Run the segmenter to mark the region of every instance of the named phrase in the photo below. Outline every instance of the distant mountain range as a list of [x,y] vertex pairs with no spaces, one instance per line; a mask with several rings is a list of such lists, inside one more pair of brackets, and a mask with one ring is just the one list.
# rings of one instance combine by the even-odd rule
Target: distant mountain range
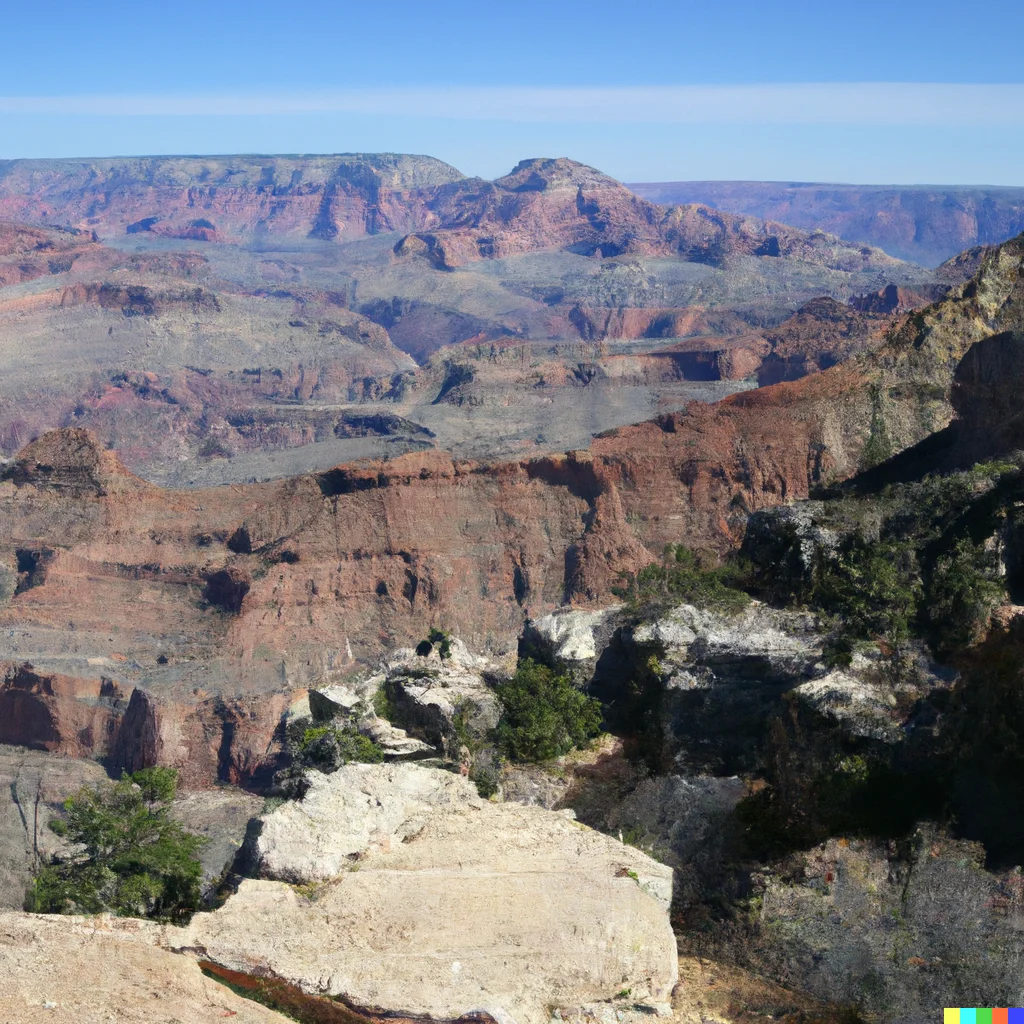
[[899,186],[740,181],[687,181],[629,184],[637,195],[657,204],[705,204],[727,212],[775,220],[807,230],[824,230],[848,241],[869,243],[896,257],[933,267],[971,246],[1000,243],[1024,230],[1024,187]]

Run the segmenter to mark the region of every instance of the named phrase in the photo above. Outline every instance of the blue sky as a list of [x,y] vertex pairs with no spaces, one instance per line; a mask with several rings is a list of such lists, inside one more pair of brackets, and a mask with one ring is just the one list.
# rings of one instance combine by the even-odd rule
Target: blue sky
[[52,1],[43,6],[5,0],[0,11],[0,157],[91,156],[151,153],[404,151],[431,153],[469,172],[493,178],[526,156],[573,156],[625,180],[728,178],[889,182],[1024,184],[1024,5],[996,0],[983,6],[941,2],[739,2],[610,4],[605,2],[419,3],[236,2],[156,4]]

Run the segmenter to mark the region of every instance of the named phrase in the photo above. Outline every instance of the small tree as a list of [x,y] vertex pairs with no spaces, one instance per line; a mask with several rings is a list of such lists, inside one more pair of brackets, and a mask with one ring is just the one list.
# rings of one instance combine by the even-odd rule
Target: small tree
[[40,913],[111,913],[170,921],[186,919],[200,904],[201,865],[196,855],[205,840],[187,831],[168,815],[176,791],[177,773],[172,769],[153,767],[125,776],[111,787],[100,789],[84,788],[64,803],[64,817],[51,821],[50,828],[76,847],[71,856],[56,859],[41,867],[27,896],[27,909]]
[[496,686],[496,695],[501,707],[501,715],[496,730],[496,741],[507,756],[516,761],[540,761],[563,755],[572,749],[583,745],[598,732],[603,717],[599,702],[574,687],[568,677],[557,674],[551,669],[528,658],[520,660],[514,677]]

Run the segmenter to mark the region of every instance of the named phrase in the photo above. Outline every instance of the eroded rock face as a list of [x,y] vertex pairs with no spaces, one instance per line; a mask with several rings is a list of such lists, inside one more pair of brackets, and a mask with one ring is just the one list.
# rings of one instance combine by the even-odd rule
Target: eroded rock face
[[232,787],[222,787],[216,789],[185,792],[178,795],[171,806],[171,816],[191,832],[198,834],[206,840],[198,854],[203,870],[203,898],[210,898],[228,870],[232,867],[245,839],[250,820],[260,812],[264,802],[262,798]]
[[104,234],[154,234],[171,238],[243,241],[260,232],[300,239],[310,237],[344,240],[379,231],[408,230],[430,220],[422,190],[462,179],[462,175],[449,165],[428,157],[353,154],[310,158],[260,157],[159,158],[5,162],[0,209],[6,218],[35,221],[55,214],[62,223],[79,222]]
[[534,807],[481,801],[470,783],[456,775],[415,765],[348,765],[329,776],[312,775],[313,786],[302,804],[281,806],[266,818],[258,847],[263,872],[321,883],[305,896],[283,882],[250,879],[215,913],[198,915],[171,943],[205,948],[210,959],[233,969],[270,971],[309,990],[341,994],[358,1004],[451,1019],[476,1008],[526,1024],[547,1020],[550,1005],[576,1006],[630,989],[634,1003],[666,1004],[676,979],[675,941],[667,917],[672,871],[632,848],[577,824],[571,816]]
[[765,182],[668,182],[630,185],[637,194],[657,203],[704,203],[734,213],[775,219],[805,228],[827,230],[851,241],[865,241],[899,257],[932,266],[972,245],[998,243],[1024,229],[1024,190],[1017,188],[962,188],[936,189],[881,186],[800,184]]
[[[856,472],[869,437],[883,429],[894,451],[911,446],[946,425],[954,412],[948,395],[956,367],[973,343],[1018,328],[1024,319],[1021,285],[1022,242],[1014,241],[984,255],[977,278],[937,305],[914,315],[878,349],[811,377],[733,396],[714,406],[702,405],[595,438],[589,450],[513,462],[480,465],[431,451],[354,465],[275,484],[192,491],[164,491],[135,477],[83,430],[56,431],[26,448],[0,481],[3,577],[20,577],[18,552],[26,553],[25,587],[0,608],[0,627],[8,631],[9,657],[47,674],[68,671],[70,632],[80,661],[102,658],[111,678],[147,692],[137,700],[138,732],[159,742],[123,747],[122,764],[139,768],[143,749],[203,780],[249,778],[274,758],[275,730],[297,691],[377,662],[385,650],[419,641],[432,624],[450,630],[499,662],[513,658],[525,618],[539,619],[565,603],[586,611],[606,605],[623,572],[637,572],[672,542],[723,552],[737,545],[751,512],[806,497],[812,486]],[[234,580],[229,609],[211,601],[210,579]],[[58,743],[73,742],[63,728]]]
[[835,1002],[858,1003],[887,1020],[924,1020],[940,1005],[974,1005],[984,1001],[1016,1006],[1024,996],[1024,887],[1019,870],[997,874],[983,870],[984,853],[977,844],[956,840],[930,826],[917,832],[906,851],[863,840],[833,839],[801,856],[799,868],[786,878],[771,873],[763,879],[760,918],[763,936],[749,953],[783,974],[789,983]]

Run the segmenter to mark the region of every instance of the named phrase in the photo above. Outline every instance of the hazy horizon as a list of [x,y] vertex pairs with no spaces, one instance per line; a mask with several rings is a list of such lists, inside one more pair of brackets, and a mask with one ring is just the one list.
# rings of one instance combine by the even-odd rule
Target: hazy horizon
[[532,154],[567,154],[627,182],[712,180],[906,184],[944,182],[1024,186],[1024,72],[1019,55],[1024,13],[1019,5],[999,0],[985,10],[994,31],[963,31],[962,8],[948,1],[892,5],[872,0],[837,8],[795,0],[768,6],[748,0],[728,5],[653,3],[628,11],[607,1],[557,6],[526,0],[512,12],[454,0],[443,15],[405,0],[391,6],[384,24],[377,9],[316,2],[285,18],[269,0],[206,6],[185,2],[170,20],[161,11],[118,0],[95,8],[59,0],[47,12],[57,29],[38,45],[38,13],[24,6],[5,13],[8,50],[0,70],[0,158],[48,158],[106,154],[396,152],[431,154],[469,174],[493,179]]

